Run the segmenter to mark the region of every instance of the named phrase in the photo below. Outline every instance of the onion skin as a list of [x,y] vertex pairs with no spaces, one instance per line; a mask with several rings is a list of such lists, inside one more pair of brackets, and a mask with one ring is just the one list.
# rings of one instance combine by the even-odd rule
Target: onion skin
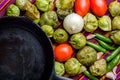
[[97,59],[99,60],[101,58],[104,53],[102,52],[98,52],[97,55]]
[[70,15],[66,16],[63,22],[63,26],[66,31],[70,34],[72,34],[80,32],[83,30],[84,22],[83,18],[79,15],[75,13],[71,13],[73,14],[68,14]]
[[113,72],[108,72],[106,75],[106,77],[112,80],[115,80],[116,76],[116,74],[115,76]]
[[88,40],[95,38],[95,35],[94,34],[90,34],[85,38]]

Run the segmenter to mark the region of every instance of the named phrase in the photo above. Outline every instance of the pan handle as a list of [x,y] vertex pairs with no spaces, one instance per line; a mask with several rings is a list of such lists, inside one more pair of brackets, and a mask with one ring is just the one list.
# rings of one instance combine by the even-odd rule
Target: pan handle
[[55,71],[53,74],[53,80],[73,80],[73,79],[60,76],[55,74]]

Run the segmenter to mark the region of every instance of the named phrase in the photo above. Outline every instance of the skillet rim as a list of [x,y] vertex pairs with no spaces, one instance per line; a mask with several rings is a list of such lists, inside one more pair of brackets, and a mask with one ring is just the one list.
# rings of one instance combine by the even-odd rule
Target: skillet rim
[[[2,16],[4,17],[0,17],[0,24],[3,24],[3,21],[5,23],[6,22],[5,26],[6,24],[7,26],[7,21],[4,20],[8,20],[7,19],[11,21],[8,22],[12,22],[12,20],[9,19],[14,19],[23,21],[24,23],[34,25],[34,28],[32,25],[32,29],[33,28],[38,32],[36,33],[40,33],[36,35],[39,35],[41,33],[44,37],[44,39],[45,37],[50,48],[49,52],[50,51],[51,51],[51,55],[52,57],[51,58],[52,62],[51,60],[52,64],[51,62],[52,65],[50,65],[51,67],[50,71],[51,69],[51,71],[48,79],[51,80],[54,73],[54,60],[55,62],[54,52],[52,47],[52,43],[50,39],[45,32],[41,29],[39,25],[33,22],[31,19],[24,16]],[[16,22],[15,24],[17,24]],[[26,28],[27,28],[27,27],[26,26]],[[49,56],[48,55],[48,57],[49,57]],[[43,75],[43,74],[42,73],[42,75]],[[47,77],[48,77],[48,76],[47,75]]]

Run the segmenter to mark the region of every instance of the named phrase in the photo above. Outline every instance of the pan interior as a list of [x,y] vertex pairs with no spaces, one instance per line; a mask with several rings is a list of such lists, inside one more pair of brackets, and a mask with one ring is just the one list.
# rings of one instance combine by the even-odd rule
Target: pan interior
[[41,78],[44,71],[44,68],[46,63],[45,59],[44,50],[42,45],[43,45],[42,41],[38,40],[35,36],[36,35],[31,34],[31,32],[24,29],[20,28],[22,26],[16,26],[18,27],[12,26],[12,29],[10,25],[10,27],[4,28],[0,28],[0,80],[39,80]]

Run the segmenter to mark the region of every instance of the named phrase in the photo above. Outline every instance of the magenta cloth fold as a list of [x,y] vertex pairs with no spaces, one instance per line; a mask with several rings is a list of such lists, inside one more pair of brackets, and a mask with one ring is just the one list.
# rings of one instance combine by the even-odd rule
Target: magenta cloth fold
[[0,17],[4,16],[7,8],[8,8],[9,5],[15,2],[15,0],[11,0],[7,3],[8,0],[2,0],[0,4],[0,9],[3,5],[4,6],[2,10],[0,10]]

